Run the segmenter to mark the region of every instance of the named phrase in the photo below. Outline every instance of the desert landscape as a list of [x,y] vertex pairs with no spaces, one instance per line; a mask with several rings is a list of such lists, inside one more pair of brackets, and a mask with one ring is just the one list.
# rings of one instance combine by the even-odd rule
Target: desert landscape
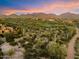
[[0,59],[79,59],[79,8],[78,10],[79,5],[79,1],[77,0],[1,0],[0,3]]

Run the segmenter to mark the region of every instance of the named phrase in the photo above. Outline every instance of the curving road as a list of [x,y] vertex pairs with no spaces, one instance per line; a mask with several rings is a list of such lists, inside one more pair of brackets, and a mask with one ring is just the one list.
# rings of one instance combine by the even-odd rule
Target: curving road
[[77,32],[76,30],[76,34],[77,35],[73,36],[68,45],[67,54],[67,58],[65,59],[74,59],[75,53],[74,55],[75,51],[75,48],[74,50],[75,44],[75,43],[77,39],[79,36],[79,29],[77,28],[76,27]]

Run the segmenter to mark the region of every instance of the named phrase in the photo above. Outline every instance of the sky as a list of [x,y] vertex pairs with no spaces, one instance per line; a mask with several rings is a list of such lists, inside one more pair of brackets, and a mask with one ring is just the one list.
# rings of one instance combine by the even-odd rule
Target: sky
[[0,14],[6,15],[17,14],[21,14],[34,13],[52,13],[59,14],[69,12],[75,13],[79,13],[79,0],[0,0]]

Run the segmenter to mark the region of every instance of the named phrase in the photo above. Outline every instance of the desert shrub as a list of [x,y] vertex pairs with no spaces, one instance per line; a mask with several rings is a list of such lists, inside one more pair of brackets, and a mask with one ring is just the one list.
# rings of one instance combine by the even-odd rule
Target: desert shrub
[[1,47],[0,49],[0,59],[3,59],[4,54],[3,53]]
[[19,45],[16,43],[18,42],[13,42],[15,41],[8,43],[13,46]]
[[48,54],[49,54],[51,59],[53,58],[54,59],[65,59],[66,53],[66,47],[55,42],[49,42],[49,44],[47,46]]
[[8,56],[10,56],[14,55],[15,51],[12,49],[10,49],[7,53]]
[[4,41],[0,40],[0,45],[4,43]]
[[10,42],[14,41],[14,37],[13,33],[4,33],[4,35],[6,39],[7,42]]

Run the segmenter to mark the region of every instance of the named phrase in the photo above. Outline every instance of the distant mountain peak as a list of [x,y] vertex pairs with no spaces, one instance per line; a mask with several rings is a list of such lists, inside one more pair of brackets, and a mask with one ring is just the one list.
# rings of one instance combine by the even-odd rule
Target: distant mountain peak
[[75,13],[67,12],[62,14],[60,15],[77,15]]

